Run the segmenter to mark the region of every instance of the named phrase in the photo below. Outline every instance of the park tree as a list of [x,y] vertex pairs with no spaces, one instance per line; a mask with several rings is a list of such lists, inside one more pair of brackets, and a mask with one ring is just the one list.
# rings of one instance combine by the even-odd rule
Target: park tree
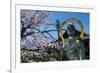
[[49,24],[50,26],[51,22],[50,19],[47,18],[50,13],[49,11],[45,11],[33,10],[21,10],[20,13],[20,22],[21,26],[20,24],[21,34],[20,32],[21,40],[21,48],[34,48],[34,49],[40,46],[41,47],[45,44],[49,43],[48,42],[48,40],[43,32],[40,31],[42,31],[41,26],[45,26],[44,27],[45,30]]

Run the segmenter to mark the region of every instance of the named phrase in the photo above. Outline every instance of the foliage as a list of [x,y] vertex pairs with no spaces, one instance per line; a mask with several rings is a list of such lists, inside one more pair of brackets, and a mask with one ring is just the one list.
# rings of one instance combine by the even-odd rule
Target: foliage
[[41,29],[41,26],[45,25],[45,27],[49,25],[51,23],[49,19],[47,19],[47,16],[51,13],[47,11],[30,10],[21,10],[21,48],[28,48],[29,49],[34,48],[34,49],[38,47],[42,47],[43,45],[48,43],[48,40],[45,36],[43,32],[42,34],[40,27]]
[[57,48],[53,49],[55,48],[45,47],[44,48],[36,50],[35,50],[21,49],[21,62],[25,63],[34,62],[41,62],[52,61],[56,61],[60,60],[60,56],[59,51]]

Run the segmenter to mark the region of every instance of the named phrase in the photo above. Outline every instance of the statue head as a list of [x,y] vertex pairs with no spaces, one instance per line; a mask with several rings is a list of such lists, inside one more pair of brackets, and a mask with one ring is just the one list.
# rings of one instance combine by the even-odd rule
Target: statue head
[[68,37],[69,36],[73,36],[71,37],[75,36],[75,32],[76,34],[75,30],[75,26],[73,24],[69,24],[67,28]]

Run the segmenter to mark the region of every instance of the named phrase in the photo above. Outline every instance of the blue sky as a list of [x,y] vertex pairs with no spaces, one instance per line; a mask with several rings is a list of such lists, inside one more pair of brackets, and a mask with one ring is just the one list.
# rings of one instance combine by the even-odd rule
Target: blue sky
[[[85,32],[89,34],[89,30],[90,24],[89,20],[90,14],[88,13],[84,13],[80,12],[82,13],[78,12],[60,12],[54,11],[47,17],[51,20],[52,24],[54,24],[55,26],[56,20],[59,20],[61,24],[64,20],[65,20],[69,18],[77,18],[78,19],[83,23]],[[75,27],[80,30],[80,26],[76,23],[74,23]],[[57,34],[56,32],[51,32],[51,35],[52,33],[55,37]],[[52,26],[47,29],[56,29]],[[65,25],[64,28],[67,29],[67,26],[69,25]]]
[[[90,14],[88,13],[84,13],[80,12],[82,13],[78,12],[62,12],[56,11],[52,11],[51,14],[46,18],[49,18],[51,22],[54,26],[50,26],[46,29],[48,30],[57,29],[54,27],[56,24],[56,20],[59,20],[61,24],[64,20],[65,20],[69,18],[77,18],[78,19],[83,23],[84,27],[84,33],[85,31],[88,35],[89,33],[90,28],[89,30],[90,24],[90,19],[89,21]],[[57,33],[58,32],[49,32],[53,37],[58,38]],[[80,30],[80,26],[76,23],[74,23],[75,27],[79,30]],[[65,25],[64,28],[64,29],[68,29],[67,28],[68,25]],[[46,35],[47,37],[47,34]]]

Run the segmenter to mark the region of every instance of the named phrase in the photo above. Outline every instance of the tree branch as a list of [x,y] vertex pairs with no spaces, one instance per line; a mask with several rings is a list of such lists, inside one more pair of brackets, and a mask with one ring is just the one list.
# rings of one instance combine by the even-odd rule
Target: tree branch
[[[59,30],[50,30],[40,31],[39,29],[35,29],[39,31],[37,32],[30,32],[22,36],[24,37],[28,36],[32,34],[39,33],[45,33],[57,31]],[[65,30],[64,28],[63,30]]]

